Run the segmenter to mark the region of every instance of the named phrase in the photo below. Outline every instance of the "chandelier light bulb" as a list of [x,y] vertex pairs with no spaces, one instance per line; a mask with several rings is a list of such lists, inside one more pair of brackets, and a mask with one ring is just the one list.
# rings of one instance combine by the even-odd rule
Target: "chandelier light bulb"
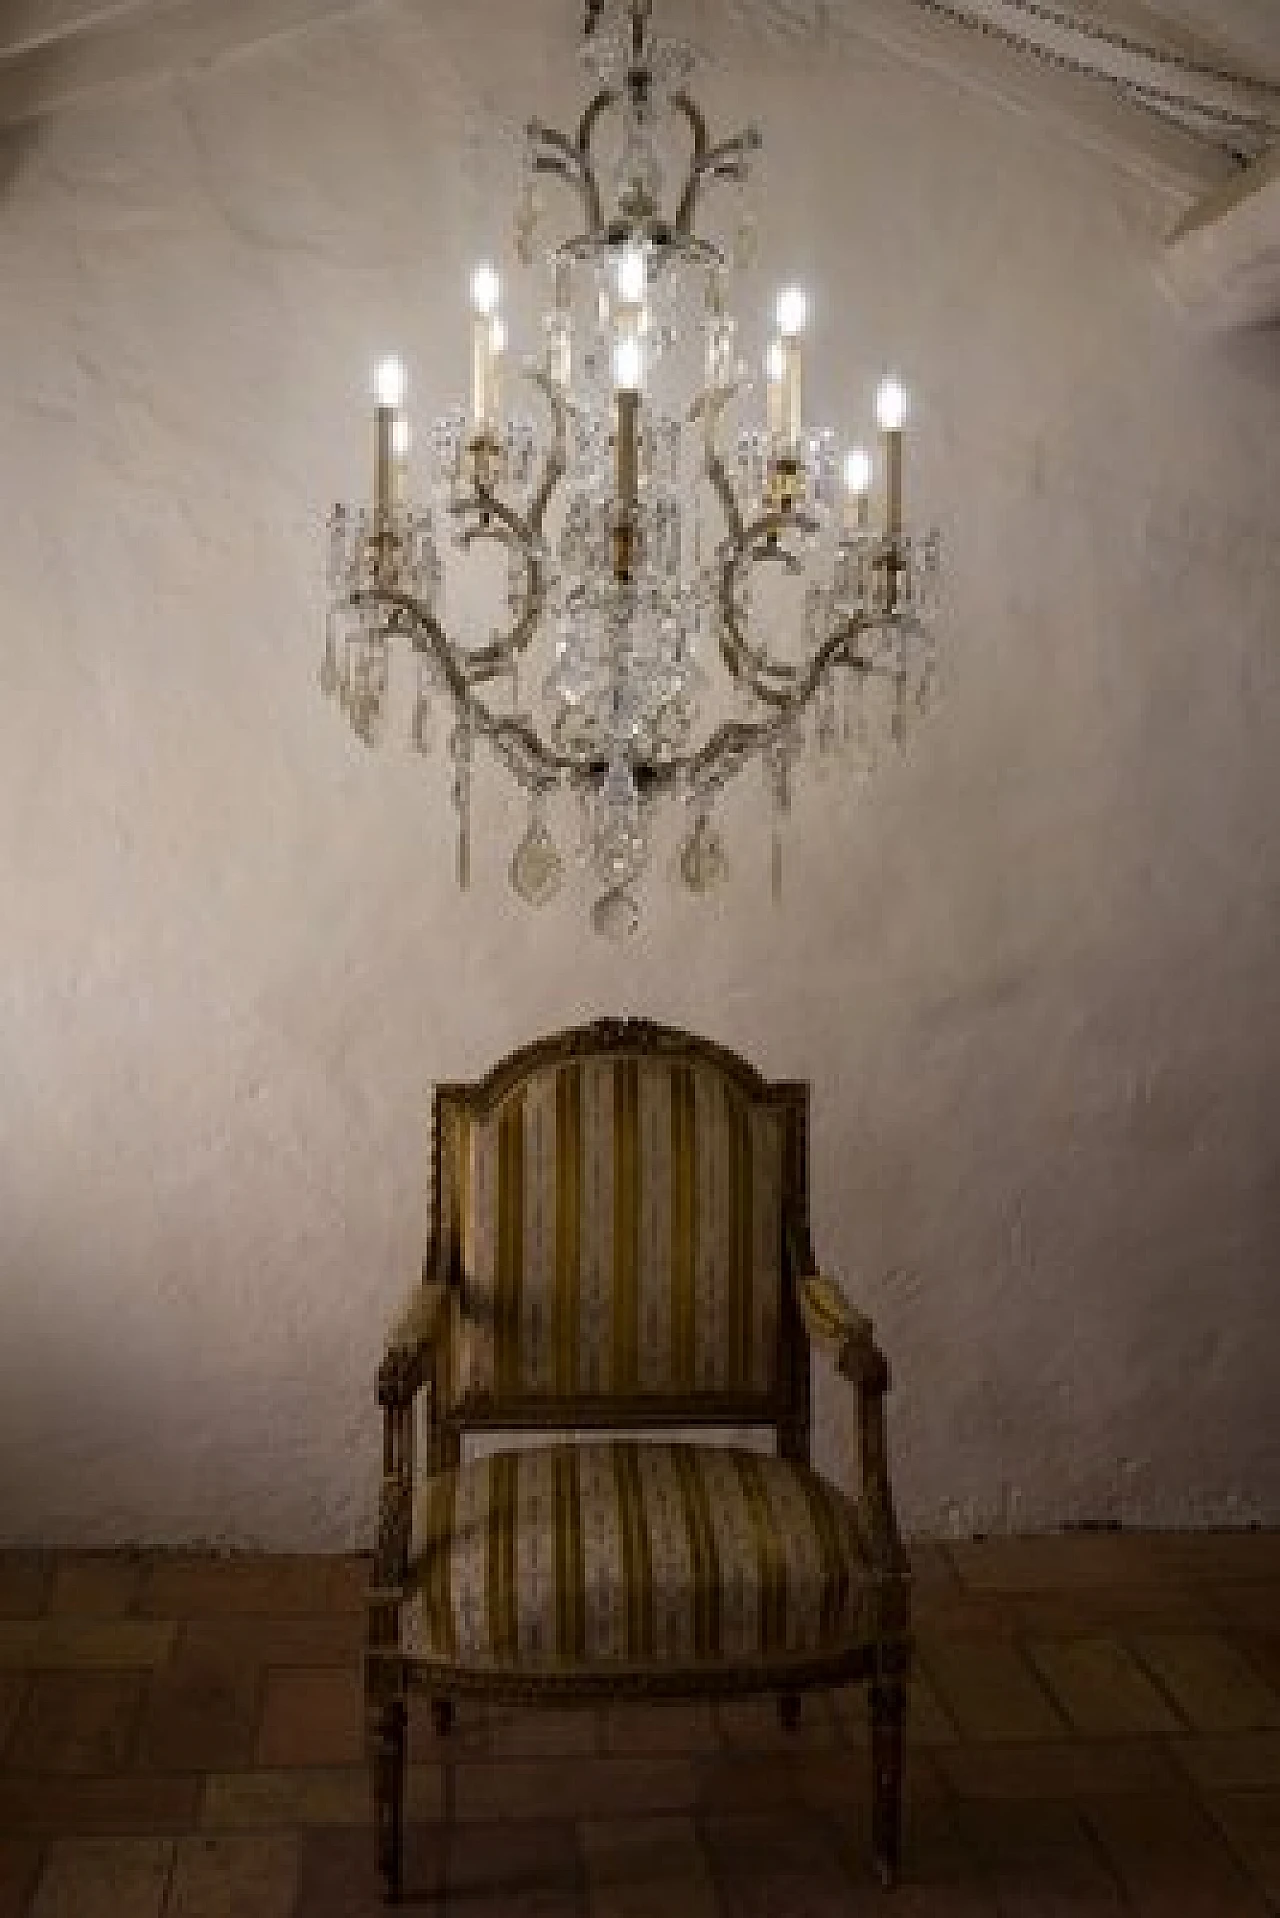
[[854,500],[866,497],[872,485],[873,467],[871,457],[863,448],[849,450],[845,456],[843,470],[844,485],[847,494]]
[[639,392],[643,384],[643,350],[638,338],[628,335],[618,341],[613,352],[613,378],[615,389],[621,392]]
[[615,285],[618,302],[623,306],[637,308],[644,304],[647,287],[647,263],[644,249],[635,245],[628,245],[619,254],[615,272]]
[[507,329],[506,324],[502,317],[495,315],[491,321],[489,329],[489,340],[491,351],[495,358],[505,353],[507,346]]
[[374,385],[377,404],[381,407],[397,411],[403,403],[406,389],[406,376],[403,364],[397,356],[390,355],[383,358],[376,368]]
[[392,424],[391,435],[391,450],[394,457],[400,461],[408,457],[411,441],[411,432],[408,420],[402,416],[397,416]]
[[882,433],[897,433],[903,431],[908,409],[908,397],[905,387],[895,376],[887,376],[878,389],[876,406],[878,423]]
[[781,340],[775,339],[770,344],[766,353],[766,375],[769,383],[780,384],[785,377],[786,363],[785,350]]
[[795,284],[782,289],[778,297],[776,311],[776,320],[779,331],[784,339],[797,339],[803,331],[807,318],[808,307],[807,298],[802,288]]
[[489,318],[495,313],[501,297],[501,279],[492,264],[484,263],[477,267],[472,277],[471,290],[474,311],[480,317]]

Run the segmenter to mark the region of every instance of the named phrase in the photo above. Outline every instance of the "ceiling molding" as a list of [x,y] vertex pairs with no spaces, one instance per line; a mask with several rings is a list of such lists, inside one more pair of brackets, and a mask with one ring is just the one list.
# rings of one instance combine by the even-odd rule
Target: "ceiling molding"
[[[114,90],[158,81],[203,62],[371,9],[379,0],[12,0],[0,10],[0,127],[16,126]],[[1106,158],[1186,206],[1229,179],[1233,163],[1204,140],[1158,120],[1107,86],[1051,68],[963,27],[925,13],[909,0],[827,0],[821,5],[772,0],[735,0],[735,9],[781,21],[792,35],[821,29],[823,19],[843,37],[871,41],[903,61],[1007,107]],[[1152,11],[1132,0],[1108,6],[1107,19],[1151,32]],[[1196,36],[1195,52],[1213,50]]]
[[1280,322],[1280,153],[1279,149],[1194,207],[1170,236],[1164,262],[1164,279],[1184,311],[1206,330],[1219,331]]

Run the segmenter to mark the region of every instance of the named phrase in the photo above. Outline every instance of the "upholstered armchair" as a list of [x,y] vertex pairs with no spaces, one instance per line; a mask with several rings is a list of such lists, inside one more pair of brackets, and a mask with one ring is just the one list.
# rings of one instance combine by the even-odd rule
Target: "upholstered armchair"
[[[529,1703],[775,1692],[785,1723],[795,1724],[805,1688],[867,1682],[872,1731],[874,1851],[885,1884],[899,1871],[905,1687],[909,1656],[908,1572],[892,1509],[883,1419],[888,1372],[868,1322],[814,1263],[808,1231],[807,1086],[766,1083],[748,1063],[702,1039],[632,1021],[600,1023],[539,1041],[505,1060],[476,1085],[441,1085],[434,1100],[433,1223],[422,1280],[394,1331],[377,1382],[385,1417],[381,1505],[366,1661],[379,1868],[389,1897],[401,1891],[408,1688],[425,1690],[442,1734],[460,1698]],[[839,1488],[810,1469],[810,1349],[815,1345],[856,1389],[861,1467],[856,1489]],[[464,1435],[492,1430],[576,1435],[465,1461]],[[708,1428],[772,1427],[775,1455],[695,1439]]]

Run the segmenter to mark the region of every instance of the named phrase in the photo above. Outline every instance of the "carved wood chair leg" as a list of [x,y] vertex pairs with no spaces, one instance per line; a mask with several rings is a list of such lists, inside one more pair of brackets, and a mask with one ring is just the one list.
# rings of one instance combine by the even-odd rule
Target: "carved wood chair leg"
[[377,1864],[386,1901],[399,1901],[403,1885],[404,1804],[407,1730],[407,1710],[403,1700],[396,1699],[383,1704],[377,1712],[372,1736]]
[[901,1867],[904,1736],[907,1697],[905,1684],[899,1677],[872,1683],[869,1689],[872,1747],[873,1798],[872,1827],[874,1864],[881,1883],[887,1890],[897,1883]]
[[781,1726],[787,1733],[793,1733],[798,1729],[801,1718],[801,1695],[793,1694],[781,1694],[778,1698],[778,1713]]
[[455,1717],[455,1708],[452,1699],[434,1697],[431,1701],[431,1713],[433,1726],[436,1736],[442,1739],[448,1737],[453,1729]]

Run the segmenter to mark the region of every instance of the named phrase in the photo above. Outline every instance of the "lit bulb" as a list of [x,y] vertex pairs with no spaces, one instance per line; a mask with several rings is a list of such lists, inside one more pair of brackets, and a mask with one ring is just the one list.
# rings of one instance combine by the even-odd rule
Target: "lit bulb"
[[491,351],[496,358],[506,352],[507,342],[507,330],[505,321],[499,316],[494,316],[491,322],[489,336]]
[[623,392],[639,392],[643,383],[643,354],[640,342],[636,337],[628,336],[618,341],[613,352],[613,377],[615,388]]
[[618,301],[625,306],[638,307],[644,304],[647,284],[647,265],[644,250],[636,245],[628,245],[620,252],[615,271],[615,284]]
[[856,499],[864,497],[870,491],[873,475],[873,464],[869,455],[864,449],[852,449],[845,454],[843,473],[845,490],[850,497]]
[[778,384],[784,379],[786,368],[786,358],[785,349],[781,340],[774,340],[768,347],[766,355],[766,376],[771,383]]
[[495,312],[501,296],[501,282],[498,274],[491,264],[485,263],[476,268],[472,278],[471,289],[474,310],[481,318],[488,318]]
[[905,388],[896,377],[890,376],[882,381],[877,394],[877,419],[881,430],[886,433],[901,432],[904,426],[908,407],[908,398]]
[[807,298],[802,288],[793,285],[784,288],[777,298],[776,318],[779,331],[785,339],[795,339],[803,332],[807,316]]
[[400,460],[407,458],[410,449],[411,437],[409,421],[400,415],[392,422],[391,439],[391,449],[394,457]]
[[396,410],[403,404],[406,387],[405,370],[401,361],[393,355],[386,357],[378,364],[375,375],[375,392],[377,403],[380,407]]

